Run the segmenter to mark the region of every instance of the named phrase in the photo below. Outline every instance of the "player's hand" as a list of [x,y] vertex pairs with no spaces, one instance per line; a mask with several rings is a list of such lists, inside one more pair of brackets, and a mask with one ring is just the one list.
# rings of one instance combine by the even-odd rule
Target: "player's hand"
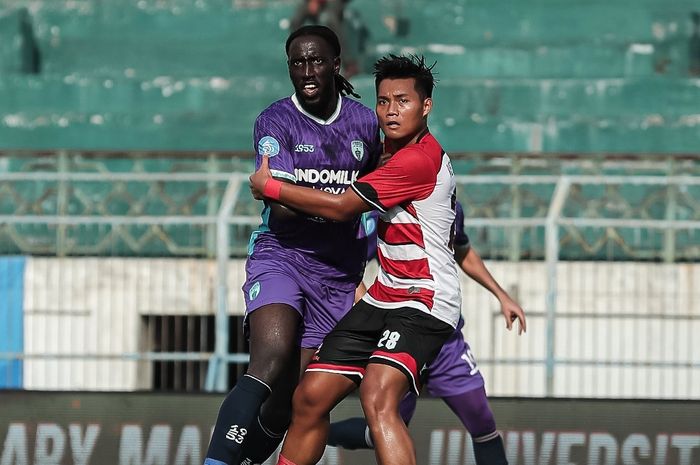
[[249,177],[249,183],[251,192],[254,198],[258,200],[264,200],[263,190],[264,191],[265,184],[272,176],[269,167],[269,156],[263,154],[261,164],[257,171]]
[[526,331],[526,320],[524,310],[514,301],[510,297],[506,296],[500,301],[501,305],[501,311],[506,321],[506,326],[508,330],[512,330],[513,324],[516,320],[519,322],[518,335],[520,335]]

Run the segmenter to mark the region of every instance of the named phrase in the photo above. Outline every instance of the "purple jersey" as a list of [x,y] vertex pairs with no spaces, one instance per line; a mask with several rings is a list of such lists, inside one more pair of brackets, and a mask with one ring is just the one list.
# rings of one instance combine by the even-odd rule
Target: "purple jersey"
[[375,258],[377,253],[377,229],[379,212],[375,210],[364,213],[361,218],[360,237],[363,237],[367,239],[367,262]]
[[464,226],[464,214],[462,206],[458,200],[455,206],[455,237],[454,244],[457,246],[464,247],[469,245],[470,241],[468,236],[465,231]]
[[[321,120],[303,110],[296,97],[292,96],[275,102],[261,113],[256,120],[254,134],[257,168],[263,155],[268,155],[271,173],[275,178],[287,180],[302,186],[320,189],[337,194],[344,192],[354,180],[375,168],[381,152],[378,123],[374,111],[352,99],[340,97],[335,113],[327,120]],[[262,214],[262,224],[250,237],[249,258],[284,260],[294,265],[298,271],[330,286],[351,290],[361,279],[365,264],[366,240],[360,233],[360,217],[348,222],[333,222],[300,214],[295,218],[276,219],[266,201]]]

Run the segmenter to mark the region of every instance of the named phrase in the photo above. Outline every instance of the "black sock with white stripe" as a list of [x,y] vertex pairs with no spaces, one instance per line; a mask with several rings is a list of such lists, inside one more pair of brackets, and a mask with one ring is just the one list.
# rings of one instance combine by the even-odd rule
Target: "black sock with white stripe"
[[502,439],[499,433],[497,431],[493,433],[472,439],[475,458],[477,465],[508,465],[508,462],[506,458],[505,451]]

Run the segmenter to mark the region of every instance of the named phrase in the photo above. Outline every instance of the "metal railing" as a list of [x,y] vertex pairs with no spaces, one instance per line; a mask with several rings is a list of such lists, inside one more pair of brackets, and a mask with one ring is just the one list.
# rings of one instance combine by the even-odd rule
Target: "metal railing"
[[[699,258],[700,207],[675,194],[697,190],[700,178],[690,176],[531,175],[457,175],[461,193],[484,186],[511,192],[500,210],[514,216],[490,217],[475,215],[480,205],[466,204],[466,224],[474,244],[495,272],[505,277],[506,285],[514,286],[536,327],[530,331],[527,351],[521,351],[512,341],[503,339],[495,329],[500,316],[492,303],[480,293],[465,290],[466,307],[479,305],[491,308],[488,319],[473,317],[468,307],[464,315],[476,322],[468,327],[482,365],[500,381],[524,366],[542,373],[541,386],[533,388],[528,395],[567,396],[558,371],[571,369],[612,370],[674,370],[693,380],[700,371],[700,347],[694,339],[688,341],[681,326],[668,329],[660,340],[646,328],[651,324],[682,323],[695,327],[700,321],[700,296],[689,283],[683,288],[671,277],[665,279],[663,293],[672,305],[650,303],[640,315],[629,311],[592,312],[575,302],[593,299],[560,287],[562,279],[600,279],[600,273],[615,273],[618,266],[655,279],[656,268],[668,265],[667,273],[677,274],[687,267],[694,269]],[[114,229],[136,227],[165,228],[175,226],[194,229],[179,231],[181,241],[166,255],[72,253],[70,245],[52,253],[33,253],[31,247],[23,252],[35,263],[24,292],[43,292],[46,296],[24,298],[33,308],[25,308],[27,318],[54,347],[38,345],[0,352],[0,361],[83,363],[82,372],[90,372],[90,361],[130,362],[131,384],[112,387],[122,389],[149,388],[142,375],[154,361],[206,363],[206,378],[201,385],[205,390],[225,391],[230,381],[229,365],[246,363],[247,353],[231,351],[229,317],[243,313],[238,289],[243,280],[243,258],[231,259],[231,251],[241,254],[241,244],[230,235],[238,225],[252,230],[261,221],[255,214],[235,214],[253,209],[241,207],[249,173],[35,173],[0,173],[0,183],[63,183],[66,197],[75,183],[148,183],[172,186],[196,183],[216,189],[216,202],[207,201],[204,214],[182,214],[193,209],[175,207],[175,214],[105,214],[95,209],[84,215],[51,206],[48,213],[39,209],[0,215],[0,233],[14,227],[25,241],[33,236],[26,227],[51,228],[56,242],[65,241],[70,228],[97,226]],[[577,191],[588,186],[649,186],[664,189],[652,196],[676,201],[663,203],[663,208],[633,218],[629,210],[618,217],[576,217]],[[667,347],[682,343],[685,349],[664,358],[616,356],[614,360],[583,348],[573,356],[562,350],[562,341],[576,341],[587,347],[597,342],[584,341],[569,324],[618,326],[621,321],[645,330],[631,336],[635,343]],[[208,350],[152,350],[153,338],[144,337],[139,317],[166,314],[210,316],[214,318],[214,342]],[[584,261],[569,261],[563,252],[584,229],[607,232],[608,237],[624,237],[625,231],[640,235],[659,230],[664,239],[656,245],[652,259],[636,258],[601,260],[599,255]],[[115,341],[106,349],[96,343],[83,349],[61,346],[59,331],[67,331],[76,339],[90,339],[92,330],[106,338],[130,340],[123,347]],[[515,197],[526,192],[530,186],[547,208],[537,208],[538,216],[523,217],[522,202],[514,209]],[[103,303],[90,302],[87,296],[96,290],[66,291],[82,279],[95,281]],[[165,284],[136,292],[142,301],[134,306],[129,286],[149,278]],[[99,327],[89,328],[72,311],[77,309],[97,316]],[[492,247],[489,240],[496,236],[518,241],[505,255],[498,244]],[[606,288],[600,300],[612,306],[623,305],[614,288]],[[541,252],[528,250],[521,237],[529,231],[533,243],[541,240]],[[98,263],[114,262],[108,276],[96,281]],[[700,392],[689,385],[669,396],[700,397]],[[42,273],[64,281],[62,286],[41,282]],[[507,395],[516,389],[495,384],[491,391]],[[528,290],[528,281],[534,275],[540,280],[529,287],[543,287],[542,292]],[[101,256],[101,261],[77,263],[82,257]],[[106,385],[88,383],[86,389],[111,389]],[[107,304],[111,317],[104,316],[98,309]],[[612,340],[599,339],[598,346],[609,347]],[[685,246],[675,239],[682,233],[686,236]],[[51,380],[33,385],[47,389]],[[621,392],[612,388],[602,397]],[[580,210],[595,213],[595,208],[585,207]],[[562,308],[562,298],[573,308]],[[632,251],[636,244],[623,244]],[[120,236],[115,233],[104,244]],[[642,392],[637,396],[659,395]],[[102,251],[115,248],[106,244]],[[676,342],[672,335],[681,332]]]

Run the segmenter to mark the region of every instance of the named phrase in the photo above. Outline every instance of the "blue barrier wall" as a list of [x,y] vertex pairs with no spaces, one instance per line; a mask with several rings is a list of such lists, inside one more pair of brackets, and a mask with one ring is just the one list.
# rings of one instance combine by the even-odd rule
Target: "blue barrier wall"
[[[24,272],[26,259],[22,257],[2,257],[0,261],[0,353],[18,353],[23,351],[23,304]],[[0,359],[0,389],[7,388],[22,388],[22,360]]]

